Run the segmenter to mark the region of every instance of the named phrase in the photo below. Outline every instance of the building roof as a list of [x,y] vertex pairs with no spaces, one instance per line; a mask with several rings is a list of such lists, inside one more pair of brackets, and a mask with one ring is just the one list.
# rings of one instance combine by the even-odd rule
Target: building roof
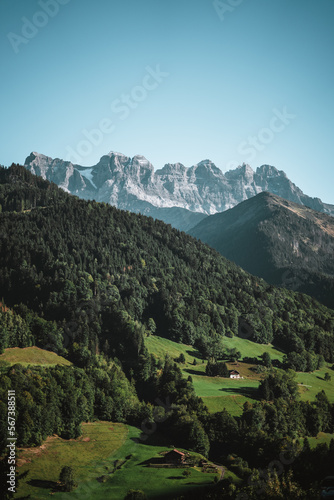
[[173,452],[179,454],[181,456],[185,456],[185,454],[176,449],[174,449],[170,451],[166,454],[173,453]]
[[239,375],[240,373],[236,370],[231,370],[230,372],[230,376],[232,374]]

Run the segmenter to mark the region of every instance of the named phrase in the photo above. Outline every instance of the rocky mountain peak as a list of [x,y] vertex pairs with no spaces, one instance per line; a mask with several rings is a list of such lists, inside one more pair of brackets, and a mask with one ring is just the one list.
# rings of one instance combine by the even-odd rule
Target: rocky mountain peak
[[273,166],[264,164],[256,169],[256,174],[263,176],[267,178],[272,177],[282,177],[287,178],[287,177],[284,171],[279,170]]
[[127,156],[122,153],[113,151],[111,151],[105,156],[113,157],[111,156],[116,157],[123,157],[127,158]]
[[177,209],[182,209],[191,213],[212,214],[225,211],[265,190],[289,200],[329,214],[334,215],[334,206],[322,203],[319,199],[311,198],[306,195],[288,179],[285,173],[270,165],[263,165],[254,171],[249,165],[244,164],[224,174],[211,160],[206,159],[188,168],[180,163],[171,164],[167,163],[162,169],[155,171],[153,166],[143,155],[137,155],[132,158],[112,150],[109,154],[102,156],[99,162],[91,167],[85,167],[33,152],[26,158],[25,167],[32,172],[54,182],[64,189],[83,198],[107,202],[123,209],[148,214],[152,213],[159,218],[157,214],[161,209],[161,218],[165,221],[166,210]]
[[33,152],[31,152],[29,156],[26,158],[25,163],[26,164],[28,165],[29,163],[33,162],[38,154],[39,153]]
[[132,164],[134,165],[138,165],[140,168],[149,170],[153,172],[154,172],[154,168],[153,166],[144,156],[140,155],[135,155],[132,160]]
[[156,170],[156,175],[164,176],[165,175],[183,175],[186,173],[187,169],[182,163],[176,163],[172,164],[170,163],[166,163],[162,169]]
[[225,177],[229,179],[237,179],[241,177],[245,178],[246,179],[253,179],[253,177],[255,173],[251,167],[247,164],[243,163],[242,165],[233,170],[230,170],[225,173]]
[[224,178],[224,175],[220,169],[216,167],[216,166],[212,161],[208,160],[203,160],[197,164],[192,167],[188,169],[188,175],[195,176],[197,181],[205,181],[203,182],[210,181],[217,178]]
[[117,167],[121,169],[128,165],[131,160],[131,158],[125,155],[117,153],[112,153],[110,157],[110,158],[109,162],[111,166]]

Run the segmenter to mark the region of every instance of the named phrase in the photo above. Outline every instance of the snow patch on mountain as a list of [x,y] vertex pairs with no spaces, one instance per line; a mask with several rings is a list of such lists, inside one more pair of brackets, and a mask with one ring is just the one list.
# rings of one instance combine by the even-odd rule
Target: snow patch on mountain
[[84,170],[80,170],[80,174],[88,179],[91,184],[92,184],[95,189],[98,189],[94,182],[93,181],[93,167],[89,168],[85,168]]

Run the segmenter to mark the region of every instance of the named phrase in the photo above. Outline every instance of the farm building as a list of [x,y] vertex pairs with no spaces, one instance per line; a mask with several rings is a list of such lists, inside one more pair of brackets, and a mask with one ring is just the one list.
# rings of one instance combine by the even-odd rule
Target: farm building
[[167,452],[164,458],[165,458],[166,463],[171,463],[175,464],[175,463],[179,464],[184,462],[185,458],[185,454],[181,452],[176,449],[174,449],[168,452]]
[[236,370],[231,370],[229,374],[230,378],[240,378],[240,373]]

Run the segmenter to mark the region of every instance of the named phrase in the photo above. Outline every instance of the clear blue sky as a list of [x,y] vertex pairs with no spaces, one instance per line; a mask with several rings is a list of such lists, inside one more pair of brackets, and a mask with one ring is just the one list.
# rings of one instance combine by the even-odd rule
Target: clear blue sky
[[[0,0],[1,89],[0,164],[22,163],[31,151],[66,159],[72,150],[80,156],[82,165],[94,165],[101,156],[112,150],[131,156],[142,153],[158,169],[166,163],[181,162],[188,167],[208,157],[223,171],[246,161],[254,168],[266,163],[285,171],[290,178],[309,195],[321,197],[325,202],[334,203],[333,133],[334,129],[334,0],[223,0],[215,7],[212,0],[48,0],[10,0]],[[153,77],[159,66],[161,74]]]

